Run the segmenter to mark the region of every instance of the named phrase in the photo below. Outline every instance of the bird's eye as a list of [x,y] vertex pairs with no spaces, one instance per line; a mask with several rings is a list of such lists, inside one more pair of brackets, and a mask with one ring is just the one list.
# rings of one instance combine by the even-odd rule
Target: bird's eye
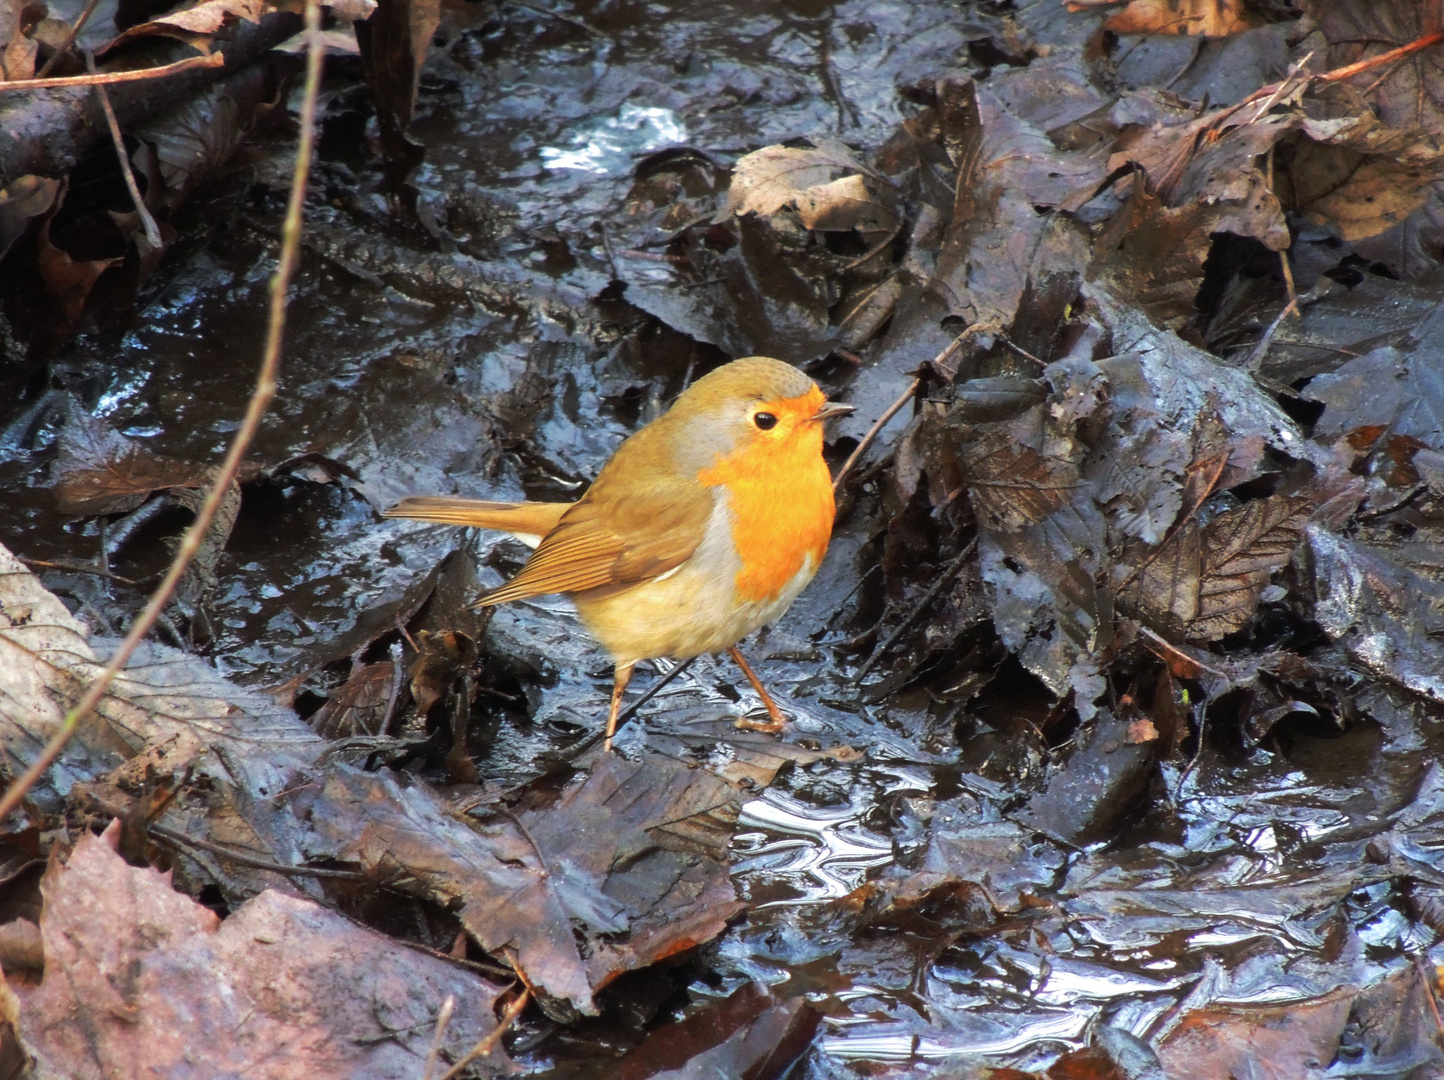
[[778,421],[776,416],[767,412],[759,412],[754,414],[753,421],[758,428],[765,431],[770,430],[775,427]]

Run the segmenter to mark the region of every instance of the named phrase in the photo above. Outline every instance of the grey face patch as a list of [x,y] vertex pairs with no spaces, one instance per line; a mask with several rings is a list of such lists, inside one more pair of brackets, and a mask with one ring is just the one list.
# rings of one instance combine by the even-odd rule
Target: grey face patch
[[[668,425],[685,425],[686,437],[674,444],[679,463],[687,470],[701,471],[732,452],[744,439],[755,433],[752,415],[759,403],[801,396],[809,392],[814,385],[810,377],[791,365],[765,357],[754,357],[732,362],[699,379],[676,401],[664,420]],[[718,401],[736,402],[728,408],[712,415],[705,424],[690,423],[692,418],[715,406]]]

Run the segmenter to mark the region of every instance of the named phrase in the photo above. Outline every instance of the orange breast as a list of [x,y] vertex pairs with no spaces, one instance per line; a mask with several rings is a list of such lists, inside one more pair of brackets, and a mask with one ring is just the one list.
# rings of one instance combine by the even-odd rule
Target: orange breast
[[724,486],[728,490],[733,517],[732,537],[742,565],[735,579],[740,599],[758,601],[774,598],[794,579],[810,555],[814,569],[819,565],[828,547],[835,511],[831,480],[822,452],[822,424],[808,422],[799,427],[784,440],[758,440],[738,449],[697,475],[703,484]]

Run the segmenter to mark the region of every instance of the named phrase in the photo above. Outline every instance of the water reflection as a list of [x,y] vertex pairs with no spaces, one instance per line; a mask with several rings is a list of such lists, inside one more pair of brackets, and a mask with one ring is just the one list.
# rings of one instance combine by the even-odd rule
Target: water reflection
[[574,169],[601,175],[624,174],[631,170],[636,156],[686,142],[687,131],[671,110],[660,107],[625,104],[617,115],[597,118],[585,124],[573,136],[569,148],[543,147],[539,154],[548,169]]
[[[821,1052],[837,1060],[891,1062],[1015,1054],[1039,1044],[1051,1042],[1074,1043],[1081,1040],[1091,1021],[1089,1016],[1071,1012],[1045,1014],[997,1016],[993,1019],[997,1030],[991,1035],[976,1034],[963,1039],[948,1039],[902,1031],[871,1033],[856,1028],[844,1034],[824,1035],[821,1041]],[[883,1024],[866,1026],[881,1028]]]
[[741,831],[733,838],[734,876],[778,879],[797,891],[797,897],[755,905],[754,911],[781,905],[814,904],[841,898],[860,885],[868,868],[881,866],[893,860],[892,842],[863,830],[858,823],[860,811],[852,805],[822,808],[805,805],[771,789],[761,797],[742,805],[738,826],[766,831]]

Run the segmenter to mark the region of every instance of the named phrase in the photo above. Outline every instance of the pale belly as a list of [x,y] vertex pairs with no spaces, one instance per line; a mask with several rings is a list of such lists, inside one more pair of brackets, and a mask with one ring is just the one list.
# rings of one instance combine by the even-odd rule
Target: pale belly
[[679,660],[727,649],[749,634],[780,617],[816,574],[817,564],[811,554],[804,555],[800,570],[774,595],[758,600],[740,599],[735,581],[740,564],[730,536],[730,516],[720,502],[703,542],[691,558],[665,576],[619,591],[573,594],[578,613],[590,631],[619,664],[664,657]]

